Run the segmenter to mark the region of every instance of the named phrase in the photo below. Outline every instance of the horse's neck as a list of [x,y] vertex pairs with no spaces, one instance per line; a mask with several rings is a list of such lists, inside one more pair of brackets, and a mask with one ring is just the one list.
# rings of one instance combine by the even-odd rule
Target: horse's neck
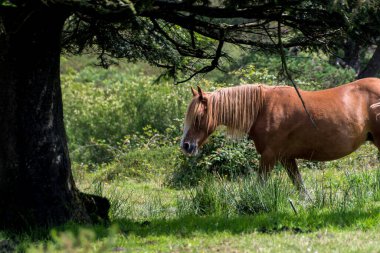
[[223,125],[227,127],[229,132],[234,135],[237,133],[248,133],[256,118],[262,103],[261,92],[261,86],[241,86],[236,88],[231,88],[237,90],[224,91],[225,95],[221,93],[214,97],[214,98],[218,100],[213,102],[217,107],[213,109],[216,110],[217,114],[215,119],[218,125]]

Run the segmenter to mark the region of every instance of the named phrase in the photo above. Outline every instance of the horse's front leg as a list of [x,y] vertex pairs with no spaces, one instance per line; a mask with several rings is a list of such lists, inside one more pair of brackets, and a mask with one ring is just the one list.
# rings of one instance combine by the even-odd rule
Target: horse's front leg
[[261,156],[259,168],[258,173],[258,178],[260,182],[261,183],[265,183],[268,179],[268,178],[274,167],[276,162],[275,156],[269,153],[263,153]]
[[281,163],[286,170],[288,175],[291,179],[293,183],[296,187],[299,192],[301,197],[311,199],[309,194],[305,187],[303,182],[302,177],[299,170],[295,159],[283,159],[282,158]]

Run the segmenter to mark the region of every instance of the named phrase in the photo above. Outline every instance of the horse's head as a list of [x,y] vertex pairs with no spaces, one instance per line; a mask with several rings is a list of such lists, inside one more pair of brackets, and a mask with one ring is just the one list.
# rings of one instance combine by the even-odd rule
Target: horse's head
[[187,113],[185,119],[183,136],[181,142],[181,147],[183,151],[187,154],[192,155],[196,154],[198,150],[206,140],[211,133],[216,129],[210,122],[208,103],[209,97],[210,95],[204,92],[198,87],[198,91],[191,88],[193,95],[192,100],[188,108]]

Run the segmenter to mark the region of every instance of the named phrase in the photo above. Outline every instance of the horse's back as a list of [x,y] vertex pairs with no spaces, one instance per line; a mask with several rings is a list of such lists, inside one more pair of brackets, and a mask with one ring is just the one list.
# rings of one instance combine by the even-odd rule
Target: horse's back
[[[306,104],[307,108],[310,112],[317,120],[321,118],[339,118],[339,115],[345,115],[353,120],[361,117],[359,116],[366,116],[370,111],[370,107],[371,105],[380,101],[380,79],[376,78],[365,78],[336,87],[328,89],[316,91],[301,91],[301,95]],[[282,106],[289,108],[289,105],[292,105],[291,110],[302,114],[304,119],[308,118],[300,99],[294,89],[291,87],[287,91],[289,100],[285,101]]]

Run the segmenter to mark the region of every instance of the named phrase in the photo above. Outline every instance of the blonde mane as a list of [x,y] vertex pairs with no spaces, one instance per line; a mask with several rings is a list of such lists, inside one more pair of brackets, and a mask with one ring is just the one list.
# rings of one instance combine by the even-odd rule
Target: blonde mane
[[256,119],[263,102],[262,91],[262,85],[242,85],[233,87],[223,88],[214,92],[207,93],[207,106],[195,98],[190,105],[187,114],[186,121],[186,125],[195,124],[197,118],[200,119],[203,115],[202,114],[205,105],[207,107],[207,123],[208,129],[215,129],[218,125],[223,125],[227,126],[227,133],[233,137],[240,137],[248,133]]

